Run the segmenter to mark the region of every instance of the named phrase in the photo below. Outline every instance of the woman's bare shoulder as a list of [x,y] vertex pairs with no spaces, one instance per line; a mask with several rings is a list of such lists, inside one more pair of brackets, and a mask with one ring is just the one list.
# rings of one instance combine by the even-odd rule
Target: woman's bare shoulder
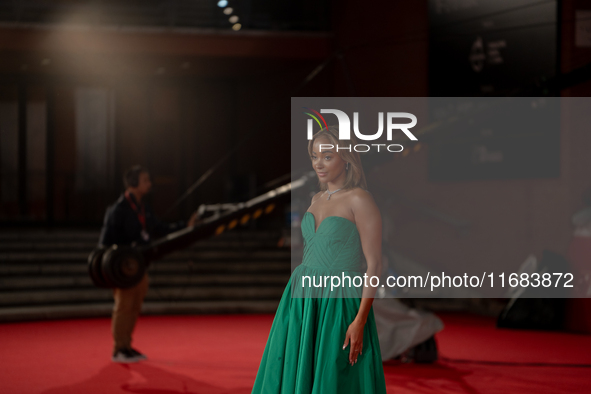
[[350,198],[350,202],[353,209],[354,210],[364,207],[370,207],[368,206],[376,207],[376,204],[372,194],[367,190],[359,187],[351,190]]
[[361,202],[366,201],[366,202],[373,201],[373,195],[367,190],[360,187],[355,187],[357,188],[351,189],[350,194],[353,199],[357,200],[361,200]]

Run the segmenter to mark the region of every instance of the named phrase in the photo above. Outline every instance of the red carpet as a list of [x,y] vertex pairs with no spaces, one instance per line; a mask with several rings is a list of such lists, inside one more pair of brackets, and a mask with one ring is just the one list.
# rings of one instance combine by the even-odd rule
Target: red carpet
[[[108,394],[125,393],[162,394],[190,393],[195,394],[250,393],[272,320],[270,315],[224,315],[212,316],[142,317],[137,328],[134,345],[149,356],[150,360],[132,365],[119,365],[110,362],[110,320],[96,319],[4,324],[0,326],[0,393],[56,393]],[[434,365],[425,365],[385,363],[385,372],[389,393],[580,393],[591,393],[591,336],[549,332],[500,330],[494,329],[494,319],[457,315],[442,315],[447,328],[437,337],[443,360]]]

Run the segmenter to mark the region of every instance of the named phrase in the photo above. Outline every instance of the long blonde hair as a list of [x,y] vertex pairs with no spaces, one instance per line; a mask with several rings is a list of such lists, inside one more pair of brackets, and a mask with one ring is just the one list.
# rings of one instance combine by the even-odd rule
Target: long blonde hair
[[[329,126],[324,128],[315,134],[308,144],[308,151],[310,158],[313,154],[313,146],[316,139],[323,137],[327,138],[334,147],[339,147],[338,152],[335,152],[340,158],[349,163],[349,168],[347,171],[345,183],[342,189],[351,189],[359,187],[367,191],[367,185],[359,154],[352,148],[357,142],[355,138],[352,135],[350,141],[343,141],[338,139],[339,131],[337,126]],[[327,184],[319,181],[319,186],[321,191],[327,190]],[[341,150],[341,147],[346,147],[350,145],[351,147],[351,151],[345,149]]]

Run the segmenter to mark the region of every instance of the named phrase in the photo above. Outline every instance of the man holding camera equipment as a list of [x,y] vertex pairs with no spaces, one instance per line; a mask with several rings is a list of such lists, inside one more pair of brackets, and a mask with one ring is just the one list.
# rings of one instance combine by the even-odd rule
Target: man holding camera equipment
[[[107,208],[98,246],[108,247],[114,244],[132,246],[149,244],[153,236],[158,237],[178,230],[185,226],[184,221],[168,224],[163,223],[156,219],[149,207],[142,202],[143,197],[149,193],[152,186],[148,170],[144,167],[137,165],[127,170],[124,175],[125,191],[114,204]],[[141,281],[136,285],[129,288],[115,288],[113,293],[115,301],[112,316],[112,332],[114,343],[112,361],[122,363],[136,362],[147,358],[142,353],[131,347],[132,335],[143,301],[148,289],[148,277],[146,273]],[[197,221],[197,213],[194,213],[187,223],[187,227],[194,226]]]

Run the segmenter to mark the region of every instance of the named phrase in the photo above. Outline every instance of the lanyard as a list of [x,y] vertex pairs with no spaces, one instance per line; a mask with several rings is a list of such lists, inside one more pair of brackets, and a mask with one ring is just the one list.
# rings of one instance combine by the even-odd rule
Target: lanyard
[[132,208],[136,213],[139,221],[142,224],[143,230],[146,230],[146,225],[145,208],[143,204],[141,206],[141,213],[137,206],[133,201],[128,191],[125,191],[125,196]]

